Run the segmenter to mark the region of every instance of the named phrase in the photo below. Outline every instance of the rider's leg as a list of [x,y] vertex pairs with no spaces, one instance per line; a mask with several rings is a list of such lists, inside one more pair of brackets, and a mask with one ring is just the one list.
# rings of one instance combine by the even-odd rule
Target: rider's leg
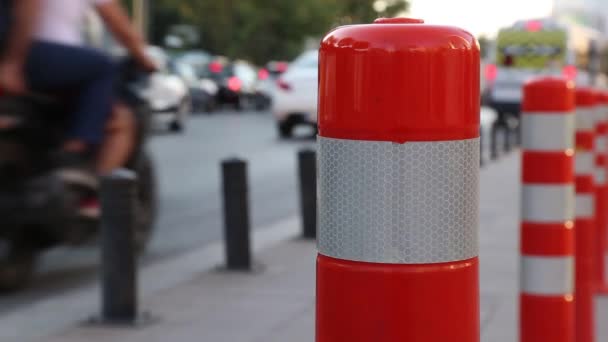
[[64,146],[64,150],[77,153],[94,150],[101,144],[104,134],[104,127],[112,108],[115,71],[114,65],[110,58],[99,52],[88,48],[45,42],[35,42],[32,46],[26,65],[26,71],[29,87],[36,91],[44,92],[67,91],[75,94],[74,109],[71,118],[71,124]]
[[102,174],[106,174],[117,168],[123,167],[131,155],[135,144],[136,128],[135,115],[127,105],[120,103],[115,104],[109,121],[106,127],[106,136],[99,152],[97,168],[98,173]]

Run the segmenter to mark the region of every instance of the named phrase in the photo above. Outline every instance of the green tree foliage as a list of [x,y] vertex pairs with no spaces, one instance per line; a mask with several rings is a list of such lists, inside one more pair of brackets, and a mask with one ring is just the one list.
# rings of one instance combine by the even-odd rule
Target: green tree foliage
[[[408,0],[150,0],[152,4],[151,15],[150,36],[154,44],[162,45],[165,37],[173,25],[180,24],[192,25],[200,31],[200,44],[192,48],[201,48],[216,54],[225,55],[232,58],[244,58],[260,64],[272,59],[290,59],[301,52],[305,38],[320,38],[331,28],[340,24],[367,23],[379,16],[394,16],[408,9]],[[381,2],[380,6],[373,7],[375,2]],[[124,0],[127,6],[133,0]],[[383,11],[377,12],[380,7]]]

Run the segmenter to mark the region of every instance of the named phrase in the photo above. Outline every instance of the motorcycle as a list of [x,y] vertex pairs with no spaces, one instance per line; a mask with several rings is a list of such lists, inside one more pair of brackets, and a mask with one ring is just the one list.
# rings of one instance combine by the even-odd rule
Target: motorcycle
[[[0,94],[0,291],[14,291],[25,287],[33,275],[38,255],[45,250],[59,246],[81,246],[95,240],[99,231],[99,216],[84,216],[79,213],[81,201],[91,194],[91,189],[84,190],[62,181],[54,171],[57,167],[52,157],[59,148],[67,126],[65,101],[38,95],[15,97]],[[144,95],[147,84],[147,75],[139,71],[132,59],[126,58],[120,62],[120,71],[116,89],[120,100],[130,107],[136,118],[136,146],[129,161],[124,167],[135,172],[137,176],[137,199],[135,218],[135,240],[138,251],[143,251],[151,236],[157,210],[157,193],[154,164],[146,147],[151,111],[148,101]]]

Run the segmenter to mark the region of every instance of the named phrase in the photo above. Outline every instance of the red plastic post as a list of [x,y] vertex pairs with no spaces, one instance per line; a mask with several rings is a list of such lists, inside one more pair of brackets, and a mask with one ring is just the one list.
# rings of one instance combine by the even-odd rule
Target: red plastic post
[[427,342],[478,342],[480,337],[479,314],[478,259],[479,88],[479,45],[471,34],[459,28],[428,25],[412,19],[379,19],[374,24],[345,26],[331,31],[322,41],[320,52],[319,79],[319,230],[318,234],[316,342],[422,341]]

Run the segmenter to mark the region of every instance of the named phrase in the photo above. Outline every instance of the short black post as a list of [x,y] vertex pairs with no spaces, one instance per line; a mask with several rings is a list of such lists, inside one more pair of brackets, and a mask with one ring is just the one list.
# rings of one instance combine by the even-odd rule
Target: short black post
[[316,154],[315,150],[306,149],[299,151],[298,156],[299,188],[300,186],[300,205],[302,221],[302,234],[304,238],[315,239],[316,237],[317,212],[316,165]]
[[136,177],[135,172],[121,168],[102,178],[101,183],[101,204],[102,208],[101,231],[102,249],[101,253],[102,261],[102,323],[117,324],[135,324],[138,316],[137,307],[136,250],[135,243]]
[[515,135],[515,146],[520,147],[521,147],[521,125],[521,113],[517,118],[515,124],[516,122]]
[[496,160],[498,157],[498,133],[501,125],[500,125],[499,121],[496,121],[492,123],[491,129],[490,146],[491,151],[491,156],[490,156],[492,160]]
[[222,162],[223,191],[224,211],[224,227],[226,259],[226,267],[230,270],[251,270],[252,266],[250,252],[250,242],[249,233],[250,227],[248,201],[247,166],[245,161],[237,159],[230,159]]
[[486,137],[485,139],[483,132],[483,128],[480,128],[479,142],[480,150],[479,160],[480,162],[480,166],[481,168],[484,164],[484,145]]
[[510,113],[509,115],[504,118],[504,122],[503,123],[505,131],[504,150],[506,153],[510,152],[513,148],[515,141],[515,129],[514,120],[511,115]]

